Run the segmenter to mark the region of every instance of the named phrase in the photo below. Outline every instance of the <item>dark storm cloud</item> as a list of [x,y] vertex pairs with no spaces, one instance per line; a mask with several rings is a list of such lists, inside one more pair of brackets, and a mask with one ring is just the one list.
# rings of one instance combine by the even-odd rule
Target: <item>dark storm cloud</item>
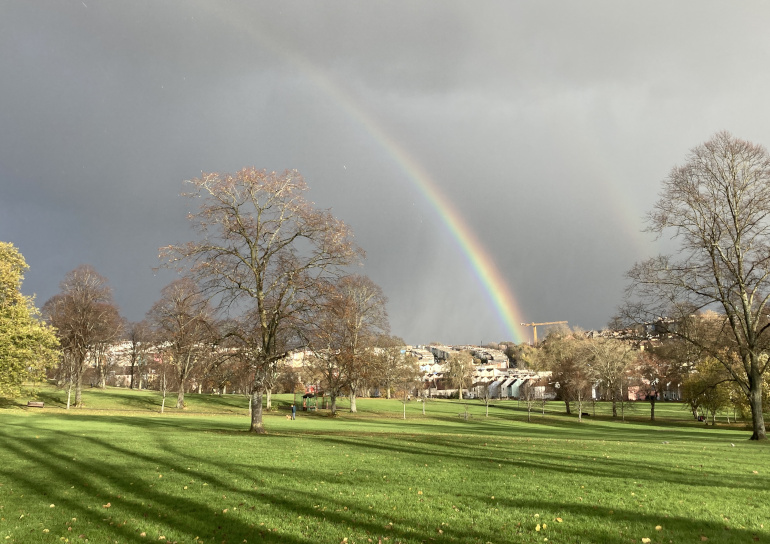
[[770,9],[764,3],[658,2],[229,2],[164,2],[96,3],[79,1],[1,4],[0,27],[0,239],[17,243],[31,265],[24,290],[38,293],[40,304],[55,292],[64,273],[83,262],[93,265],[111,281],[122,309],[131,320],[142,317],[172,273],[153,274],[159,246],[190,238],[184,218],[190,203],[178,197],[183,181],[206,171],[233,171],[247,165],[270,169],[299,168],[311,186],[311,198],[350,224],[368,255],[365,270],[387,293],[393,332],[413,342],[471,342],[501,340],[508,336],[490,299],[438,213],[372,126],[387,134],[428,172],[492,255],[520,305],[522,321],[563,320],[587,328],[601,327],[611,316],[622,295],[623,271],[657,249],[640,231],[643,213],[653,204],[660,180],[694,146],[722,128],[763,144],[770,143],[768,106],[770,41],[763,27]]

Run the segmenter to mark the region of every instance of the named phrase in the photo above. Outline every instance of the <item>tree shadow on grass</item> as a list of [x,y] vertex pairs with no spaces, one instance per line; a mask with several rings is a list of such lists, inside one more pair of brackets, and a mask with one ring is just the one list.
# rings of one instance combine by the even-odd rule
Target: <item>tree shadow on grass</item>
[[[415,455],[411,462],[431,456],[459,464],[472,463],[477,472],[485,460],[508,462],[506,466],[517,470],[535,467],[546,478],[559,478],[560,473],[573,475],[572,466],[564,466],[566,454],[542,454],[535,460],[524,442],[502,441],[490,447],[475,443],[475,438],[424,434],[409,435],[410,442],[362,433],[339,436],[328,434],[305,435],[291,432],[258,437],[244,433],[242,439],[232,436],[220,446],[230,448],[232,456],[213,456],[194,440],[177,441],[200,434],[201,420],[179,418],[126,417],[84,416],[83,423],[142,428],[150,431],[154,449],[117,442],[91,433],[84,437],[67,432],[65,424],[56,430],[55,439],[45,442],[0,431],[6,456],[23,460],[35,470],[10,470],[7,465],[2,469],[4,483],[38,497],[42,508],[53,502],[69,517],[91,521],[105,531],[91,536],[91,542],[107,534],[112,542],[146,542],[140,534],[145,524],[170,539],[200,539],[242,543],[260,537],[261,541],[293,543],[327,541],[349,534],[348,527],[373,537],[388,536],[392,542],[422,542],[435,538],[440,519],[426,520],[413,512],[397,513],[376,511],[351,503],[345,495],[306,495],[306,482],[325,479],[340,489],[356,490],[361,483],[361,474],[288,468],[275,460],[288,440],[318,440],[322,447],[341,446],[347,451],[392,453]],[[559,527],[567,541],[611,542],[620,540],[617,534],[619,522],[641,529],[659,520],[623,508],[610,515],[608,509],[544,499],[532,491],[522,490],[522,496],[500,500],[505,509],[520,511],[523,517],[533,512],[563,512],[593,520],[589,533],[572,533],[568,527]],[[443,528],[443,538],[464,542],[501,541],[498,531],[455,522]],[[631,461],[603,460],[600,466],[584,468],[582,475],[624,480],[632,472]],[[724,530],[718,523],[674,518],[676,529],[695,541],[699,534],[723,534]],[[89,452],[90,459],[82,461],[62,447],[72,442]],[[663,461],[649,471],[659,481],[668,481],[678,475],[666,473]],[[751,541],[752,531],[736,529],[730,532],[730,540]],[[181,486],[206,483],[210,493],[185,492]],[[235,484],[239,481],[255,481],[267,479],[269,488]],[[271,519],[274,527],[258,525],[270,513]],[[164,432],[172,424],[180,431],[172,436]],[[526,462],[509,458],[518,454],[530,456]],[[535,536],[534,528],[525,529],[522,538]],[[126,524],[108,525],[108,521],[132,520]],[[481,504],[486,497],[465,497]],[[674,483],[693,485],[690,477]],[[369,468],[373,480],[381,468]],[[751,490],[757,487],[742,482],[740,486]],[[157,540],[160,534],[148,534],[149,538]],[[218,440],[207,439],[208,448]],[[320,510],[319,498],[327,509]]]

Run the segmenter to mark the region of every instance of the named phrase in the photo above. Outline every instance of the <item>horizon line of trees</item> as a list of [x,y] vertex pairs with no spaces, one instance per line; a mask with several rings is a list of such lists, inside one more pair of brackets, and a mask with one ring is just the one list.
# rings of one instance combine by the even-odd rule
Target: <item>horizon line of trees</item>
[[[327,210],[318,209],[303,197],[308,188],[299,173],[290,169],[282,173],[246,168],[232,174],[205,173],[188,182],[199,209],[188,216],[198,237],[187,243],[160,248],[163,265],[178,269],[182,278],[170,284],[148,314],[151,326],[169,336],[168,362],[174,367],[180,386],[177,403],[182,405],[184,384],[197,363],[196,347],[208,341],[232,348],[251,373],[251,431],[263,434],[262,399],[276,379],[277,363],[293,346],[309,345],[325,363],[322,371],[335,398],[347,387],[353,407],[366,369],[361,365],[367,342],[388,330],[383,295],[377,286],[347,271],[364,257],[364,251],[354,243],[351,230]],[[663,181],[659,198],[647,218],[647,231],[658,237],[667,235],[679,245],[673,254],[657,256],[635,264],[627,274],[629,284],[617,321],[628,324],[659,322],[686,347],[693,375],[712,377],[713,387],[690,385],[685,388],[715,398],[732,395],[745,401],[752,416],[752,440],[766,440],[763,407],[766,401],[770,346],[770,154],[765,147],[740,139],[723,130],[689,152],[683,165],[675,166]],[[96,354],[96,368],[105,369],[97,353],[124,328],[105,279],[84,265],[66,275],[59,292],[42,307],[46,318],[56,329],[62,355],[61,366],[78,405],[87,353]],[[20,283],[26,264],[13,247],[0,246],[0,355],[11,370],[3,369],[0,384],[3,394],[12,394],[24,373],[38,375],[54,348],[49,329],[39,323],[33,302],[20,296]],[[611,340],[580,347],[554,340],[547,348],[550,358],[571,371],[559,382],[565,391],[574,389],[581,407],[583,384],[600,374],[611,396],[621,389],[613,380],[629,353]],[[656,359],[652,357],[643,364],[654,379]],[[462,371],[453,378],[463,390]],[[718,318],[706,319],[706,312],[716,310]],[[731,392],[718,395],[723,384]],[[576,362],[591,361],[589,368]]]

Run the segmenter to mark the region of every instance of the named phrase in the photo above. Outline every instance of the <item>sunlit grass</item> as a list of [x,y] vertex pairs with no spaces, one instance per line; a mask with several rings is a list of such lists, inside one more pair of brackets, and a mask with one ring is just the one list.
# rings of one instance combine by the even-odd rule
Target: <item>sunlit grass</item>
[[[672,405],[671,420],[655,425],[592,419],[583,424],[550,411],[526,424],[526,414],[513,403],[498,403],[486,418],[479,402],[467,403],[473,417],[465,421],[463,402],[429,401],[424,417],[419,402],[408,403],[406,420],[400,419],[400,401],[359,400],[360,414],[328,418],[322,412],[299,412],[296,422],[285,419],[291,396],[275,398],[276,412],[266,415],[267,437],[248,434],[246,413],[228,416],[217,399],[199,398],[212,415],[127,411],[3,410],[0,414],[0,542],[143,542],[163,540],[173,542],[359,542],[609,542],[702,542],[749,542],[770,538],[766,520],[770,518],[770,493],[767,476],[768,446],[748,442],[749,433],[740,428],[709,428],[689,422],[686,412]],[[90,393],[90,405],[126,406],[119,398],[148,395],[116,390]]]

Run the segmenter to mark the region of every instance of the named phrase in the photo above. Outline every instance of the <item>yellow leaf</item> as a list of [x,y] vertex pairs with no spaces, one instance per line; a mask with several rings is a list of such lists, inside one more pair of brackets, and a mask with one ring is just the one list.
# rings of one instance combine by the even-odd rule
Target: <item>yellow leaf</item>
[[540,524],[537,524],[535,530],[539,532],[541,529],[541,528]]
[[662,530],[662,526],[658,525],[654,528],[658,531]]
[[644,537],[646,538],[642,538],[641,541],[643,544],[647,544],[651,542],[651,540],[652,539]]
[[417,493],[418,495],[422,495],[424,493],[422,491],[418,491]]
[[563,521],[562,518],[558,517],[556,519],[557,522],[561,523]]

